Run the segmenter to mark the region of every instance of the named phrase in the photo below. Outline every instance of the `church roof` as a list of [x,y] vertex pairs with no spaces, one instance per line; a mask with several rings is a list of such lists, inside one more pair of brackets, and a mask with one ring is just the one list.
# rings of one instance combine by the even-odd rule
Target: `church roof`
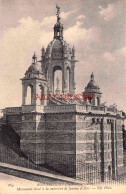
[[56,16],[57,14],[57,21],[55,25],[54,26],[54,36],[53,40],[49,43],[46,49],[42,48],[42,56],[44,60],[52,57],[53,59],[56,58],[62,58],[64,57],[69,59],[69,60],[73,59],[74,61],[75,57],[75,48],[70,48],[69,44],[63,39],[63,26],[60,21],[60,8],[57,4],[56,6],[57,10]]
[[85,87],[85,90],[92,91],[96,90],[99,91],[101,89],[99,87],[96,83],[94,79],[94,75],[92,71],[92,75],[91,73],[89,84],[88,82],[86,89]]
[[32,58],[32,60],[33,60],[31,65],[29,67],[27,71],[30,72],[34,72],[32,73],[38,72],[42,73],[42,69],[40,64],[37,63],[37,58],[35,52]]
[[59,22],[57,22],[54,26],[54,28],[63,28],[63,25]]
[[94,79],[94,74],[92,72],[91,77],[91,78],[88,84],[87,83],[87,88],[91,88],[98,89],[99,87],[96,83]]
[[68,45],[66,41],[62,39],[63,40],[55,39],[53,40],[48,44],[47,48],[51,47],[49,48],[53,49],[57,48],[58,49],[63,48],[64,45],[65,47],[69,48],[69,43]]
[[42,70],[40,65],[36,64],[31,64],[28,69],[28,72],[39,72],[37,71],[41,72]]

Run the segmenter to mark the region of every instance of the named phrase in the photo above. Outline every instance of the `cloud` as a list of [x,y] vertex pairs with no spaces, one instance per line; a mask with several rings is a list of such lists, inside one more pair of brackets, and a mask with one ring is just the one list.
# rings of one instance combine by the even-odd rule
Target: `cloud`
[[84,46],[88,46],[93,42],[98,42],[100,39],[100,29],[95,27],[94,27],[87,29],[83,27],[83,22],[77,21],[76,24],[70,27],[65,31],[64,35],[67,40],[71,43],[73,44],[73,43],[75,44],[82,41],[87,45]]
[[[19,80],[24,74],[31,63],[32,56],[34,51],[36,51],[39,60],[41,56],[41,50],[42,46],[47,46],[49,42],[53,39],[53,27],[49,32],[47,26],[43,27],[44,23],[47,24],[49,20],[53,21],[52,15],[49,19],[45,19],[41,22],[34,20],[30,17],[24,17],[19,20],[19,25],[14,28],[10,28],[6,31],[5,31],[4,35],[0,40],[0,50],[1,62],[0,67],[2,74],[0,78],[0,82],[5,84],[0,87],[1,100],[2,98],[1,103],[5,106],[13,106],[17,105],[17,106],[21,104],[21,96],[22,91],[21,84]],[[66,39],[67,37],[67,42],[78,47],[79,51],[81,41],[85,46],[87,50],[92,42],[98,41],[99,37],[99,30],[94,27],[86,30],[83,26],[83,22],[77,21],[75,25],[69,27],[64,31]],[[62,13],[64,19],[65,18],[72,13],[71,12],[67,13]],[[11,99],[11,105],[10,102],[10,97]],[[5,98],[6,95],[6,100]]]
[[117,13],[116,6],[113,4],[107,4],[109,5],[105,8],[104,8],[101,6],[99,6],[100,12],[99,10],[99,15],[104,18],[105,21],[108,22],[106,21],[111,21],[112,19],[116,17]]
[[[43,26],[54,25],[56,22],[56,16],[47,16],[49,17],[45,17],[42,22],[41,26]],[[68,12],[61,12],[60,17],[61,15],[61,19],[66,20],[68,17],[69,16],[76,12],[78,10],[76,9]]]
[[110,52],[104,52],[102,56],[104,61],[107,62],[109,62],[109,64],[113,64],[113,63],[121,65],[124,65],[125,64],[126,52],[126,47],[123,47],[119,49],[114,50],[116,51]]
[[[28,18],[23,18],[19,20],[19,25],[15,28],[11,28],[6,31],[3,37],[0,41],[0,55],[4,64],[6,64],[6,65],[8,69],[12,68],[12,66],[16,64],[19,68],[21,63],[25,63],[26,58],[32,53],[36,50],[37,50],[43,46],[41,45],[47,45],[48,41],[52,39],[53,32],[47,32],[45,28],[43,29],[42,30],[41,23],[36,20],[34,20],[30,17],[26,17]],[[1,67],[4,69],[4,66]],[[11,66],[10,64],[11,61]],[[43,39],[43,43],[42,41]],[[17,63],[18,61],[18,65]]]
[[114,62],[115,61],[115,57],[112,53],[108,52],[104,52],[106,53],[103,53],[103,59],[109,62]]
[[63,20],[67,19],[67,17],[71,15],[72,17],[72,14],[76,12],[78,9],[73,10],[68,12],[61,12],[61,14],[60,14],[62,19],[65,19]]
[[4,35],[0,40],[0,57],[2,62],[0,64],[0,68],[2,73],[0,77],[0,83],[5,83],[0,86],[0,93],[1,105],[2,107],[7,106],[16,106],[21,105],[21,96],[22,90],[20,80],[24,75],[24,74],[29,66],[30,66],[32,59],[33,52],[36,51],[38,56],[39,53],[39,58],[40,60],[41,53],[41,49],[43,45],[46,46],[49,42],[49,40],[52,40],[53,34],[53,32],[49,32],[44,29],[41,28],[41,23],[37,21],[32,19],[31,17],[26,17],[28,18],[23,18],[19,20],[19,24],[17,27],[8,29],[4,34]]
[[83,41],[83,43],[81,46],[81,51],[82,55],[78,55],[77,51],[76,54],[77,59],[79,59],[79,63],[76,63],[75,69],[76,75],[75,73],[77,88],[76,92],[78,93],[82,91],[84,91],[85,86],[87,85],[90,79],[90,75],[93,70],[94,73],[96,82],[100,88],[102,93],[102,102],[106,101],[108,106],[109,105],[115,103],[117,104],[118,109],[121,109],[126,111],[126,100],[125,102],[126,96],[126,67],[126,47],[123,47],[119,49],[116,49],[110,52],[111,51],[101,52],[92,52],[88,49],[89,52],[86,56],[85,53],[84,49],[85,45]]
[[78,20],[83,19],[85,19],[85,16],[83,15],[79,15],[76,19]]
[[115,102],[118,106],[120,108],[125,110],[126,112],[126,105],[125,101],[126,95],[126,73],[126,47],[124,47],[115,50],[111,52],[104,52],[101,56],[101,60],[100,58],[101,63],[100,67],[101,77],[99,78],[101,81],[101,83],[104,79],[103,89],[106,90],[105,87],[106,87],[108,91],[105,92],[104,95],[106,99],[108,99],[109,104]]

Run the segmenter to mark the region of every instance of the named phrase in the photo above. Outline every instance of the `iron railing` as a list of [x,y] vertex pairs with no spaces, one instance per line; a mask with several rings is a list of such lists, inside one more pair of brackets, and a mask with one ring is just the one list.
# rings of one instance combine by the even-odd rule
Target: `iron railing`
[[[113,177],[107,172],[102,172],[91,164],[86,163],[82,160],[77,160],[74,158],[68,156],[64,156],[56,154],[44,154],[44,159],[45,163],[43,164],[39,163],[38,165],[36,161],[41,161],[43,160],[43,154],[41,153],[36,153],[36,151],[33,152],[26,155],[22,152],[20,148],[19,148],[13,144],[9,143],[6,142],[6,145],[2,143],[0,143],[0,162],[14,165],[27,168],[41,171],[50,172],[56,174],[58,174],[68,176],[88,182],[88,184],[98,184],[104,181],[105,184],[125,184],[126,182],[126,166],[123,167],[122,171],[122,175],[113,180]],[[104,176],[104,180],[103,181],[103,176]],[[31,157],[34,156],[33,158]]]

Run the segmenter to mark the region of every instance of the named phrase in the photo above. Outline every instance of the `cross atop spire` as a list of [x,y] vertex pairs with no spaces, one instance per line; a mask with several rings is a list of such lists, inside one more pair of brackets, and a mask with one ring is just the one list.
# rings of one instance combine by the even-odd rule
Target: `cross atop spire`
[[60,8],[56,3],[57,14],[56,12],[57,18],[57,22],[60,22],[60,16],[59,18],[60,12]]
[[60,22],[60,8],[56,3],[57,14],[56,12],[57,20],[57,21],[55,25],[54,26],[54,38],[57,39],[63,39],[63,26]]
[[34,54],[32,58],[33,63],[34,65],[37,61],[37,57],[35,51]]
[[91,81],[94,81],[94,75],[92,71],[91,77]]

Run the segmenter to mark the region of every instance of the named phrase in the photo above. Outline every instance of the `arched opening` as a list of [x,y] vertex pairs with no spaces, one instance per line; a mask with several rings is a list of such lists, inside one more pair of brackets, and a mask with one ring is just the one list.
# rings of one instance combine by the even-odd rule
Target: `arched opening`
[[99,123],[99,119],[97,117],[97,123]]
[[92,104],[92,97],[91,96],[87,94],[87,99],[90,104]]
[[111,177],[111,166],[109,164],[108,169],[108,173],[110,179]]
[[32,99],[33,93],[33,89],[32,85],[28,85],[27,87],[26,94],[26,105],[28,105],[32,104]]
[[67,81],[68,93],[70,92],[70,69],[71,68],[67,67]]
[[92,118],[92,124],[96,123],[95,122],[95,118]]
[[59,91],[59,93],[62,93],[62,68],[59,66],[55,66],[53,69],[53,93],[56,93],[56,91]]
[[59,30],[58,32],[57,30],[57,36],[61,35],[60,34]]

